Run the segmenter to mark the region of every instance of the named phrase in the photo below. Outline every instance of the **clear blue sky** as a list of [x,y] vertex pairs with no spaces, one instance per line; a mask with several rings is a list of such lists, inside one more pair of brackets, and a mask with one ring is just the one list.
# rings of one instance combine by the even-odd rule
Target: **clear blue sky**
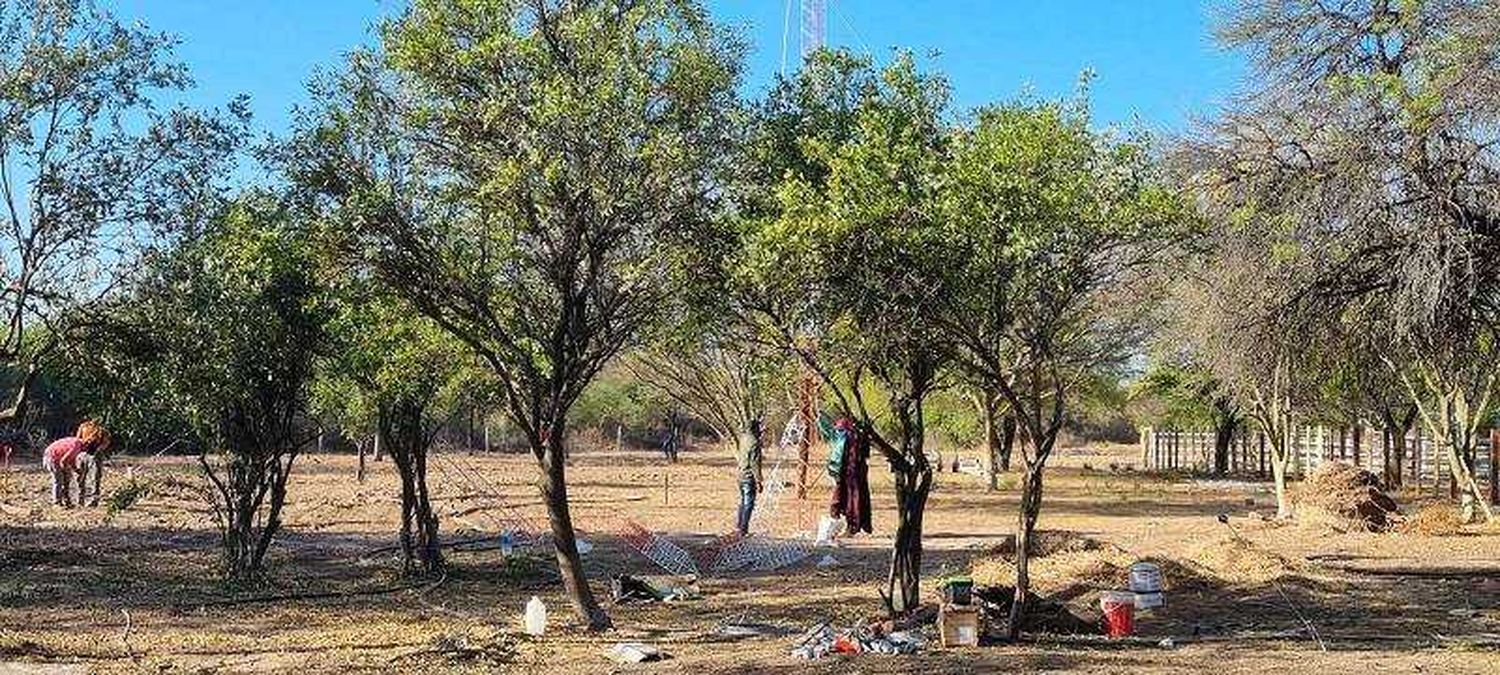
[[[1049,97],[1068,93],[1084,68],[1095,70],[1094,99],[1099,118],[1106,123],[1140,120],[1154,129],[1181,129],[1194,115],[1207,114],[1231,91],[1242,71],[1239,57],[1223,53],[1211,42],[1208,0],[1050,0],[829,0],[828,42],[886,58],[895,46],[937,55],[929,64],[950,76],[960,110],[1010,97],[1027,90]],[[372,40],[371,24],[403,7],[406,0],[100,0],[124,19],[142,21],[152,28],[175,33],[183,41],[178,54],[189,65],[200,86],[187,99],[194,105],[220,105],[238,93],[249,94],[259,128],[277,133],[286,129],[290,107],[304,99],[304,82],[319,67],[336,66],[342,53]],[[752,43],[747,86],[749,93],[762,91],[780,66],[784,0],[707,0],[719,21],[743,30]]]

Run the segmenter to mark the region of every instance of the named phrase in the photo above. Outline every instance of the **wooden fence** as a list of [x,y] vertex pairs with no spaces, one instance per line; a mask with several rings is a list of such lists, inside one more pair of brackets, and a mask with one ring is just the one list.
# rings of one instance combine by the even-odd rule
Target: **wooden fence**
[[[1290,472],[1299,477],[1326,461],[1339,461],[1368,469],[1379,475],[1384,473],[1388,456],[1393,456],[1395,444],[1377,429],[1342,429],[1319,426],[1298,426],[1291,433],[1294,460]],[[1206,473],[1213,471],[1216,435],[1213,431],[1148,428],[1141,432],[1141,465],[1149,471],[1184,471]],[[1401,470],[1402,486],[1426,488],[1435,494],[1456,494],[1457,487],[1451,476],[1444,449],[1437,446],[1427,434],[1411,432],[1407,436]],[[1231,439],[1228,456],[1228,474],[1265,479],[1270,476],[1269,449],[1263,432],[1239,432]],[[1476,478],[1493,503],[1500,504],[1500,456],[1500,427],[1481,434],[1475,461]]]

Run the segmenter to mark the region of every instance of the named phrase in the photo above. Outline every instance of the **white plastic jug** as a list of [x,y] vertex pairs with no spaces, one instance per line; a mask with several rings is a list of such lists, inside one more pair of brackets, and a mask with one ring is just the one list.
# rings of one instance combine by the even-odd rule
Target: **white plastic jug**
[[526,604],[524,618],[525,630],[527,634],[534,636],[542,636],[545,632],[547,620],[545,604],[537,596],[533,596]]
[[818,545],[830,545],[844,528],[845,522],[842,517],[832,517],[825,515],[820,517],[818,530],[815,542]]

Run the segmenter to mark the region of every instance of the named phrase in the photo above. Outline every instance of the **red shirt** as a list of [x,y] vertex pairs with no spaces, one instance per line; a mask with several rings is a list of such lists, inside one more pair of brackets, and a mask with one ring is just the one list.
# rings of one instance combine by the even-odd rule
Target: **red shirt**
[[86,450],[86,444],[82,439],[75,437],[63,437],[53,442],[45,449],[44,454],[53,466],[70,470],[77,470],[77,457]]

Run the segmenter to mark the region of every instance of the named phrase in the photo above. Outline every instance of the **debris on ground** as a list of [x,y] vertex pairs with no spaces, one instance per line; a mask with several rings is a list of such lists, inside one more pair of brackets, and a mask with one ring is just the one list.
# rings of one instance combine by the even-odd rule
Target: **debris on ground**
[[695,578],[689,578],[679,583],[668,580],[658,581],[626,574],[616,574],[611,581],[612,598],[615,604],[626,604],[632,602],[669,602],[694,599],[700,597]]
[[817,567],[824,569],[836,566],[840,563],[835,557],[830,554],[825,554],[816,564]]
[[903,630],[881,633],[869,626],[859,625],[840,632],[835,630],[830,623],[825,621],[816,625],[800,638],[791,653],[795,657],[807,660],[818,660],[830,654],[854,654],[869,653],[893,655],[898,654],[913,654],[921,651],[926,641],[918,630]]
[[638,642],[622,642],[614,645],[604,652],[606,656],[617,663],[626,664],[659,661],[669,657],[657,647]]
[[[1081,617],[1074,613],[1063,603],[1029,593],[1022,629],[1028,632],[1037,632],[1064,635],[1097,635],[1101,630],[1099,622]],[[974,587],[973,593],[982,613],[987,632],[991,635],[1004,635],[1009,622],[1009,615],[1014,601],[1015,589],[1010,586],[992,586]]]
[[1297,504],[1300,519],[1315,524],[1327,524],[1338,530],[1386,531],[1402,520],[1396,502],[1385,493],[1381,479],[1371,472],[1342,462],[1326,462],[1309,472],[1298,493]]
[[938,621],[938,631],[941,643],[945,648],[958,647],[978,647],[981,630],[981,613],[979,608],[974,606],[945,604],[940,611]]

